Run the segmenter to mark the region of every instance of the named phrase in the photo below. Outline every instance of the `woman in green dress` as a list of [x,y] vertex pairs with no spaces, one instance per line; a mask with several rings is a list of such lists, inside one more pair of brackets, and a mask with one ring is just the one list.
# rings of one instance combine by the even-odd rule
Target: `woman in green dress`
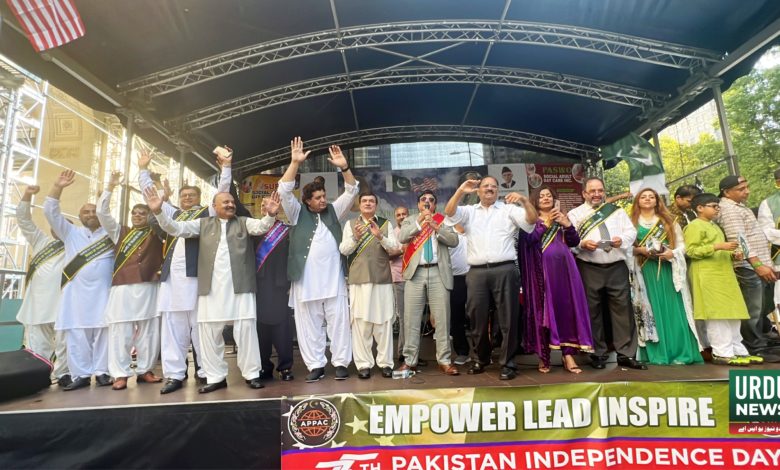
[[703,363],[695,327],[686,274],[685,247],[682,231],[655,190],[647,188],[640,191],[634,200],[631,212],[632,221],[637,229],[637,240],[633,248],[633,273],[632,298],[637,314],[638,335],[640,343],[640,355],[643,361],[658,365]]

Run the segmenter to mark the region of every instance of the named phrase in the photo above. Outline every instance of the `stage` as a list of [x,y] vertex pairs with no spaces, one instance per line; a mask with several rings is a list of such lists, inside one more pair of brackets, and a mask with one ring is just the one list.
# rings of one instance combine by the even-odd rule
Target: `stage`
[[[510,387],[541,387],[552,384],[580,383],[694,381],[728,381],[729,368],[710,364],[687,366],[651,366],[645,372],[618,367],[613,356],[604,370],[590,368],[586,355],[578,357],[584,373],[576,375],[563,370],[559,354],[554,353],[551,373],[541,374],[536,369],[536,358],[530,355],[518,356],[519,376],[511,381],[499,381],[499,366],[491,365],[483,375],[466,375],[467,366],[460,366],[462,376],[452,377],[441,374],[435,365],[432,340],[424,337],[422,356],[431,364],[410,379],[398,380],[383,378],[376,368],[369,380],[358,380],[355,368],[350,368],[350,379],[343,381],[335,381],[332,366],[326,367],[326,378],[316,383],[305,383],[306,370],[296,350],[295,381],[283,382],[277,379],[266,381],[265,388],[258,390],[247,388],[235,365],[235,354],[227,355],[231,367],[227,388],[205,395],[198,394],[194,380],[189,379],[181,390],[167,395],[159,395],[160,384],[139,384],[130,379],[127,390],[115,391],[108,387],[95,387],[65,393],[55,385],[35,395],[0,403],[0,468],[54,468],[77,467],[100,468],[280,468],[280,398],[287,396],[328,395],[407,389]],[[774,363],[750,369],[776,369]]]

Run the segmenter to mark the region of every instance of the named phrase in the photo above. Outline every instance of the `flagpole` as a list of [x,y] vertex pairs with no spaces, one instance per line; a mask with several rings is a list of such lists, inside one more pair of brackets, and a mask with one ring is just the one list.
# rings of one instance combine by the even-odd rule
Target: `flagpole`
[[738,164],[736,160],[736,154],[731,137],[731,133],[719,84],[714,84],[711,88],[713,93],[713,97],[715,102],[719,120],[722,136],[726,153],[726,158],[728,165],[730,175],[737,175],[739,172]]

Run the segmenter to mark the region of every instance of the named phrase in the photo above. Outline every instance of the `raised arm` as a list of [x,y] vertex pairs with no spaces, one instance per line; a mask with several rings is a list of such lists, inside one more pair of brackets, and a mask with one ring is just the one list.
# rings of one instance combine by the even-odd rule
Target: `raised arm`
[[121,226],[113,217],[110,212],[110,204],[112,195],[114,188],[120,184],[122,179],[122,172],[114,171],[111,175],[105,191],[101,195],[98,201],[96,213],[98,219],[101,225],[107,232],[112,241],[116,244],[119,238],[121,230]]
[[19,203],[16,208],[16,214],[17,224],[23,235],[34,251],[38,250],[40,245],[47,243],[50,238],[40,229],[36,226],[32,220],[31,213],[31,204],[32,196],[40,191],[40,186],[31,185],[26,187],[25,191]]
[[464,195],[474,193],[477,189],[479,185],[479,180],[468,179],[461,184],[445,206],[444,214],[453,220],[452,225],[460,222],[460,220],[454,220],[458,206]]
[[55,181],[44,204],[44,213],[52,229],[59,238],[65,240],[73,227],[65,218],[62,214],[59,202],[63,189],[68,186],[72,185],[75,179],[75,172],[69,169],[62,171]]
[[[139,188],[143,194],[150,187],[156,189],[150,173],[148,167],[151,161],[151,155],[141,151],[138,162],[139,170]],[[165,180],[164,187],[166,196],[163,200],[162,210],[172,219],[177,209],[167,201],[171,194],[170,186],[167,184],[167,180]]]
[[249,234],[255,236],[262,235],[268,232],[273,225],[276,219],[280,205],[280,197],[277,192],[273,192],[268,198],[264,198],[263,203],[263,210],[266,214],[262,219],[248,218],[246,220],[246,226]]
[[[538,215],[536,209],[527,197],[519,193],[514,192],[506,196],[505,202],[510,205],[510,217],[515,225],[528,233],[533,231]],[[522,208],[516,206],[522,204]]]
[[189,221],[176,221],[171,218],[161,209],[162,205],[162,201],[154,188],[147,188],[144,194],[147,204],[159,223],[160,227],[169,234],[176,237],[191,238],[199,237],[200,232],[200,219]]

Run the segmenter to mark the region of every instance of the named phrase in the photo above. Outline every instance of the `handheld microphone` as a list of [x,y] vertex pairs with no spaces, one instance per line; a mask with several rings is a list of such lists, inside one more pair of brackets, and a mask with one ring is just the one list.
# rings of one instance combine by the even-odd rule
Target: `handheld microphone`
[[424,207],[426,210],[430,210],[430,203],[426,203],[425,202]]

